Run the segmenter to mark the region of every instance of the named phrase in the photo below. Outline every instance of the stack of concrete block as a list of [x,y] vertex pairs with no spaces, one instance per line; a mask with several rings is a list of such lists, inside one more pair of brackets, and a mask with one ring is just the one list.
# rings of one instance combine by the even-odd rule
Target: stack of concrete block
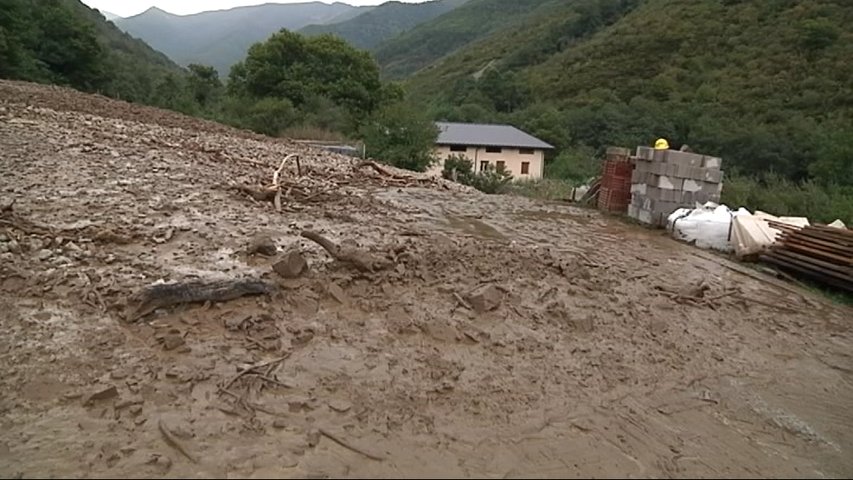
[[632,175],[631,196],[631,203],[628,208],[629,216],[649,225],[664,226],[669,215],[679,208],[694,208],[697,204],[703,204],[710,201],[719,202],[723,180],[722,160],[718,157],[671,150],[658,150],[648,147],[638,147],[634,163],[635,167]]

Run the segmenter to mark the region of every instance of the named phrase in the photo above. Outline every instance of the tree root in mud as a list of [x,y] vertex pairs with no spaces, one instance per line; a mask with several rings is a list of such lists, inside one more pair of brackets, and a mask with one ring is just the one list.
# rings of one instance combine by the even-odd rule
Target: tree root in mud
[[135,321],[159,308],[189,303],[212,302],[223,302],[249,295],[258,295],[271,293],[272,287],[265,282],[259,280],[245,279],[210,282],[192,282],[154,285],[147,287],[129,299],[128,305],[132,310],[129,316],[128,321]]
[[360,271],[368,273],[390,268],[392,264],[389,260],[378,257],[366,251],[354,248],[340,246],[329,240],[318,233],[310,230],[306,230],[301,233],[303,237],[313,241],[322,247],[335,259],[339,261],[350,265]]

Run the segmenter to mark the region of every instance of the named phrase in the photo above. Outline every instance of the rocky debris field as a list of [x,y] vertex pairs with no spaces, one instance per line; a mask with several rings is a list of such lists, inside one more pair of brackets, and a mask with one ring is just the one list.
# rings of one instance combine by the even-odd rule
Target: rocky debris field
[[0,394],[0,475],[80,477],[430,477],[846,477],[853,474],[853,369],[850,309],[731,262],[593,211],[513,197],[484,195],[453,184],[170,113],[52,87],[0,81],[0,354],[3,358]]

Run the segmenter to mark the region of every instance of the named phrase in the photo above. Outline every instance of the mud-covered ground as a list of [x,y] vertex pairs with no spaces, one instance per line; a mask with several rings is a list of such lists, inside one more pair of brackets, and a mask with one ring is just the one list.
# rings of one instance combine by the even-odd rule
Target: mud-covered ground
[[[363,477],[848,477],[853,475],[853,311],[723,259],[593,211],[511,197],[489,196],[397,171],[380,172],[342,157],[165,112],[32,84],[0,82],[0,209],[0,284],[0,383],[0,475],[83,477]],[[134,321],[134,299],[153,282],[226,281],[260,279],[272,287],[269,294],[162,308]],[[299,235],[310,229],[341,245],[379,258],[382,268],[364,272],[332,258],[319,245]],[[300,177],[293,162],[284,165],[279,209],[238,189],[269,184],[282,159],[300,153]],[[271,266],[292,251],[305,256],[310,269],[298,278],[284,279]],[[278,252],[272,256],[247,253],[251,241],[260,236],[270,236]]]

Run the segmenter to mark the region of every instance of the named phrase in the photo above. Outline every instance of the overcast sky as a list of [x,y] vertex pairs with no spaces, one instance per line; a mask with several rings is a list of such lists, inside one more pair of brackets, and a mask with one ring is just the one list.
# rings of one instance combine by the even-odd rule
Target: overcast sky
[[[153,6],[174,14],[183,15],[205,11],[226,9],[239,6],[256,5],[267,3],[301,3],[309,0],[170,0],[81,0],[88,6],[124,17],[135,15],[144,11]],[[385,0],[346,0],[342,2],[358,6],[369,5],[376,5],[381,3]],[[416,3],[424,0],[400,0],[407,3]],[[325,3],[335,3],[329,0],[321,0]]]

